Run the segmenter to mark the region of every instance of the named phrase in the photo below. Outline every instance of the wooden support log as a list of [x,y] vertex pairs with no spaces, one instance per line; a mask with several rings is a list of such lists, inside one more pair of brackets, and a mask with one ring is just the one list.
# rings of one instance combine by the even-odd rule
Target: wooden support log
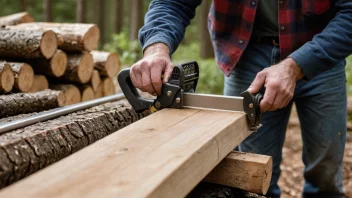
[[0,45],[0,57],[6,58],[17,59],[15,58],[24,59],[43,58],[47,59],[51,58],[54,54],[57,48],[57,39],[56,34],[52,31],[38,31],[24,30],[20,30],[0,29],[0,36],[1,40]]
[[20,197],[24,195],[31,197],[74,197],[78,195],[89,197],[163,197],[174,198],[183,197],[189,193],[224,157],[250,134],[245,113],[192,109],[164,109],[106,137],[86,148],[56,163],[51,166],[0,191],[0,197]]
[[15,74],[15,90],[21,92],[27,92],[31,89],[33,82],[34,76],[34,72],[31,66],[25,63],[9,62],[7,62],[11,67]]
[[101,51],[92,51],[91,53],[93,57],[94,63],[94,68],[98,70],[101,76],[109,77],[111,78],[116,76],[120,68],[120,66],[118,56],[116,53],[105,52]]
[[34,112],[37,112],[63,106],[65,100],[64,96],[60,91],[44,90],[44,91],[33,93],[21,93],[6,95],[0,95],[0,118],[15,115]]
[[63,50],[67,52],[72,52],[91,51],[97,48],[100,35],[99,28],[95,24],[91,24],[73,23],[74,24],[66,23],[59,23],[37,22],[32,23],[27,23],[18,25],[14,27],[6,27],[8,28],[17,29],[36,30],[40,30],[45,31],[50,30],[54,31],[57,35],[58,39],[58,47]]
[[20,12],[22,13],[18,13],[6,16],[0,17],[0,26],[15,25],[22,24],[20,23],[25,23],[34,22],[34,20],[32,16],[31,16],[26,12]]
[[60,50],[57,50],[50,60],[46,60],[48,59],[39,59],[27,60],[28,63],[30,63],[34,70],[36,74],[42,74],[54,77],[59,77],[63,76],[66,70],[67,66],[67,57],[66,53]]
[[31,89],[30,88],[29,92],[37,92],[45,90],[49,88],[49,83],[47,79],[44,75],[35,75],[33,79],[33,81]]
[[102,80],[102,90],[103,96],[107,96],[115,94],[115,86],[112,79],[110,78],[105,78],[103,79]]
[[81,95],[80,91],[75,85],[69,84],[53,84],[49,86],[51,89],[56,90],[62,91],[65,97],[65,101],[64,106],[74,104],[81,102]]
[[266,194],[269,187],[272,173],[272,158],[269,156],[261,155],[250,153],[232,152],[229,154],[205,177],[204,181],[219,184],[241,189],[251,192],[256,193],[262,194]]
[[63,76],[60,78],[64,80],[64,81],[77,83],[82,84],[88,83],[90,80],[92,75],[93,69],[93,60],[91,54],[87,53],[81,53],[79,54],[69,54],[68,57],[68,62],[66,70]]
[[11,91],[12,91],[14,85],[15,79],[15,75],[9,64],[3,61],[0,61],[0,93],[7,93]]
[[95,98],[94,91],[91,86],[87,85],[82,85],[84,86],[79,86],[80,91],[81,95],[81,100],[82,102],[92,100]]
[[100,74],[99,73],[97,70],[93,70],[91,79],[90,84],[95,92],[98,88],[98,87],[101,82]]
[[[122,128],[142,118],[143,114],[137,114],[130,108],[122,107],[120,102],[114,102],[98,106],[82,111],[77,112],[51,120],[35,124],[21,129],[15,130],[5,134],[0,134],[0,166],[1,170],[0,175],[0,189],[35,172],[67,156]],[[14,119],[0,119],[0,124]],[[14,118],[27,117],[26,113],[24,115]]]

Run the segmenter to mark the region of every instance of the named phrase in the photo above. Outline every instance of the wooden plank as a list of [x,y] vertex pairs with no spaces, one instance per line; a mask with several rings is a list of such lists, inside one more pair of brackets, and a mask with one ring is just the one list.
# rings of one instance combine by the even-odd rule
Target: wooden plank
[[247,119],[245,114],[237,112],[216,111],[193,109],[164,109],[104,138],[88,147],[31,176],[0,191],[0,197],[45,197],[184,197],[236,146],[249,135]]
[[236,152],[232,152],[224,158],[206,177],[203,181],[224,185],[245,190],[250,192],[262,194],[266,194],[269,187],[272,174],[272,158],[269,156],[250,153]]

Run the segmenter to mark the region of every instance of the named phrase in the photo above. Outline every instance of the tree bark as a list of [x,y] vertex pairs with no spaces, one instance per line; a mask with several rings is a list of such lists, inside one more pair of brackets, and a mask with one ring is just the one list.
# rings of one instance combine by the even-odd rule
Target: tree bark
[[23,92],[28,92],[32,86],[33,82],[34,74],[34,72],[31,66],[25,63],[11,62],[7,62],[11,67],[15,74],[15,85],[14,87],[16,91]]
[[20,23],[25,23],[34,22],[34,18],[31,16],[26,12],[20,12],[22,13],[18,13],[6,16],[0,17],[0,26],[15,25],[22,24]]
[[7,93],[11,91],[12,91],[14,85],[15,79],[15,75],[9,64],[3,61],[0,61],[0,93]]
[[94,68],[99,71],[100,75],[103,76],[112,78],[112,77],[116,76],[120,68],[119,59],[117,54],[115,53],[106,52],[98,51],[92,51],[91,53],[93,57],[94,63]]
[[66,106],[68,105],[75,104],[81,102],[81,96],[80,91],[76,86],[69,84],[51,84],[49,85],[50,89],[62,91],[64,95],[65,99],[64,105]]
[[49,83],[47,79],[44,75],[35,75],[33,81],[31,89],[30,88],[29,92],[39,92],[45,90],[49,88]]
[[90,84],[92,87],[95,92],[97,90],[99,85],[101,82],[101,80],[98,70],[93,70],[92,76],[91,79]]
[[83,86],[79,86],[80,91],[81,95],[81,101],[83,102],[87,101],[92,100],[95,98],[94,93],[95,95],[93,88],[91,86],[87,85],[81,85]]
[[79,23],[84,23],[85,21],[85,0],[76,0],[77,4],[76,13],[76,22]]
[[77,83],[82,84],[88,83],[90,80],[92,75],[94,64],[92,56],[90,53],[82,53],[78,54],[69,54],[68,57],[68,61],[66,70],[64,74],[61,78],[65,81],[69,82],[73,82]]
[[44,0],[43,3],[44,17],[44,21],[49,22],[53,21],[52,12],[52,0]]
[[111,78],[106,78],[102,79],[102,90],[103,96],[107,96],[115,94],[115,86]]
[[7,29],[0,29],[0,39],[1,37],[0,46],[0,57],[7,58],[31,59],[36,58],[43,58],[47,59],[51,58],[54,54],[57,48],[57,39],[56,34],[52,31],[23,30]]
[[47,31],[50,30],[54,31],[57,35],[58,47],[66,52],[72,52],[91,51],[97,48],[99,40],[100,35],[99,28],[94,24],[86,24],[78,23],[74,24],[66,23],[49,23],[38,22],[34,23],[30,23],[22,24],[15,26],[10,26],[6,28],[11,29],[35,30]]
[[117,35],[118,34],[122,31],[123,23],[123,16],[124,4],[124,0],[115,0],[115,7],[114,11],[115,9],[114,16],[115,20],[115,24],[114,28],[115,27],[114,31]]
[[0,188],[11,184],[75,152],[112,133],[142,118],[143,114],[136,114],[131,108],[121,107],[121,102],[108,103],[51,120],[39,123],[0,135],[0,166],[1,170],[0,179]]
[[211,3],[211,1],[206,0],[208,1],[203,1],[203,2],[200,8],[199,20],[200,22],[200,42],[201,45],[200,50],[200,56],[205,59],[212,58],[214,57],[214,53],[208,30],[208,15]]
[[131,23],[130,30],[130,40],[137,40],[138,38],[138,33],[139,29],[143,26],[143,16],[142,0],[131,0],[131,20],[130,25]]
[[38,112],[54,108],[59,107],[63,105],[65,100],[63,94],[59,91],[46,90],[41,92],[31,93],[21,93],[6,95],[0,95],[0,118],[21,114],[27,113]]
[[66,70],[67,66],[67,58],[68,60],[66,53],[61,50],[57,50],[50,60],[44,59],[39,59],[27,60],[27,62],[31,64],[36,74],[44,74],[53,77],[59,77],[63,76]]

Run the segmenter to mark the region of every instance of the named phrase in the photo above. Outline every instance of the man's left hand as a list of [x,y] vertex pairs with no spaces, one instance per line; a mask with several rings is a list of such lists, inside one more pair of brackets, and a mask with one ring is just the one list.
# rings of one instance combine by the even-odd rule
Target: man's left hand
[[267,68],[258,73],[257,73],[256,77],[248,89],[249,92],[253,94],[257,93],[264,86],[266,88],[263,99],[260,103],[261,112],[270,111],[274,111],[278,109],[286,107],[289,103],[293,96],[297,80],[301,79],[304,75],[302,71],[299,66],[295,63],[293,59],[288,58],[277,64]]

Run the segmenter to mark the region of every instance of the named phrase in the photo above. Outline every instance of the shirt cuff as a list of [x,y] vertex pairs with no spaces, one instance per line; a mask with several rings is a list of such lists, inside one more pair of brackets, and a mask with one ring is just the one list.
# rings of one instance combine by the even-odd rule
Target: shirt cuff
[[329,67],[320,60],[315,54],[313,50],[308,43],[305,44],[298,49],[289,55],[288,57],[293,59],[298,65],[301,69],[304,74],[304,78],[305,80],[309,80],[311,79],[320,73],[326,71]]
[[157,34],[157,35],[152,36],[149,38],[148,39],[144,44],[141,44],[142,46],[143,53],[145,49],[149,46],[155,43],[163,43],[167,45],[169,49],[170,53],[170,57],[173,54],[174,50],[172,43],[169,41],[168,37],[165,36],[161,34]]

